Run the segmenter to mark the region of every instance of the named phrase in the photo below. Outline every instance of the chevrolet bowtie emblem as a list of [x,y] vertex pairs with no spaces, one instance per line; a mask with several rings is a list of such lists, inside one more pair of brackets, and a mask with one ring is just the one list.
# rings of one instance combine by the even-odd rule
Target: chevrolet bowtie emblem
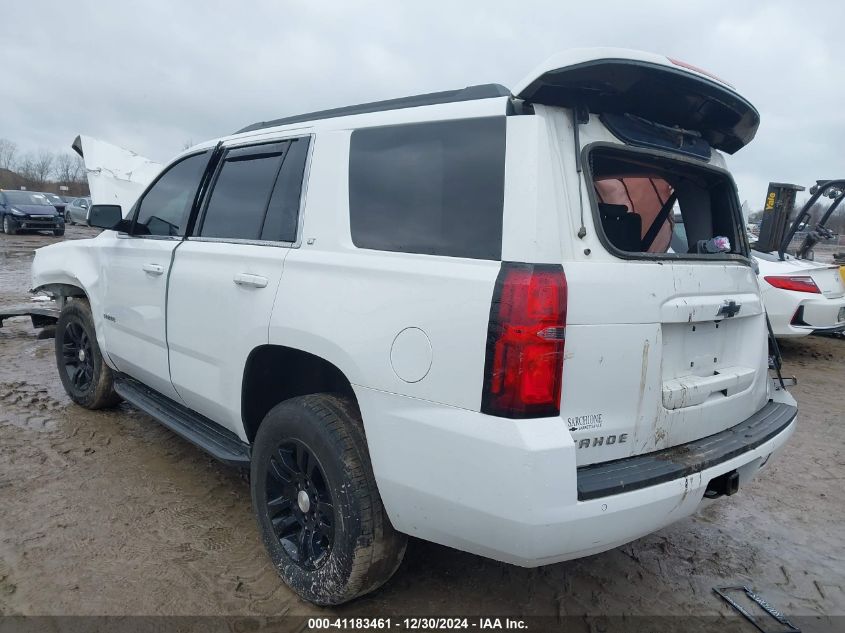
[[732,317],[739,313],[741,308],[741,304],[737,304],[735,301],[731,300],[725,302],[723,306],[719,310],[715,316],[720,317],[728,318]]

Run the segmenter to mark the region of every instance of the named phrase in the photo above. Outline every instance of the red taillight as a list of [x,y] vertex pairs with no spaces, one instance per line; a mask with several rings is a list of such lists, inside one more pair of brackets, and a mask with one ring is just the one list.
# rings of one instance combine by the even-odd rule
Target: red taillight
[[810,276],[764,276],[765,281],[777,288],[802,292],[821,293],[818,287]]
[[567,282],[561,265],[521,264],[504,262],[494,292],[489,324],[484,383],[481,409],[483,413],[510,418],[528,418],[559,415],[562,377],[567,298]]

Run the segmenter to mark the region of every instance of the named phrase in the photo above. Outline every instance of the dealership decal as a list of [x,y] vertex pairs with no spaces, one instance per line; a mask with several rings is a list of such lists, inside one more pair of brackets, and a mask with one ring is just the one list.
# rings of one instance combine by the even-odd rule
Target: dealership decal
[[588,414],[579,416],[567,417],[567,423],[570,431],[577,431],[601,428],[602,424],[602,413],[596,414]]

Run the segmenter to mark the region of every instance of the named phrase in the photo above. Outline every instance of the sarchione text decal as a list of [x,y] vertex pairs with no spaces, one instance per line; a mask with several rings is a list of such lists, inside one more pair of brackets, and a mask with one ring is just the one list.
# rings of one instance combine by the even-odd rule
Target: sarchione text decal
[[570,417],[567,418],[568,427],[570,431],[576,431],[601,428],[602,424],[602,413],[596,413]]

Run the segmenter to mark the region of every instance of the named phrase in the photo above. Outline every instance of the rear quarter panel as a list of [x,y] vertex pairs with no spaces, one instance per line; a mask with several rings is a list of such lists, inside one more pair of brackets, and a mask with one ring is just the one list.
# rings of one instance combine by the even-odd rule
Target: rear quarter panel
[[[493,287],[500,267],[500,262],[356,249],[350,238],[348,198],[348,155],[350,132],[341,130],[316,135],[304,215],[302,245],[287,257],[269,329],[269,343],[293,347],[320,356],[336,365],[355,385],[473,410],[480,408],[488,320]],[[392,350],[398,336],[411,327],[422,331],[400,355]],[[394,368],[405,360],[412,371],[402,379]]]

